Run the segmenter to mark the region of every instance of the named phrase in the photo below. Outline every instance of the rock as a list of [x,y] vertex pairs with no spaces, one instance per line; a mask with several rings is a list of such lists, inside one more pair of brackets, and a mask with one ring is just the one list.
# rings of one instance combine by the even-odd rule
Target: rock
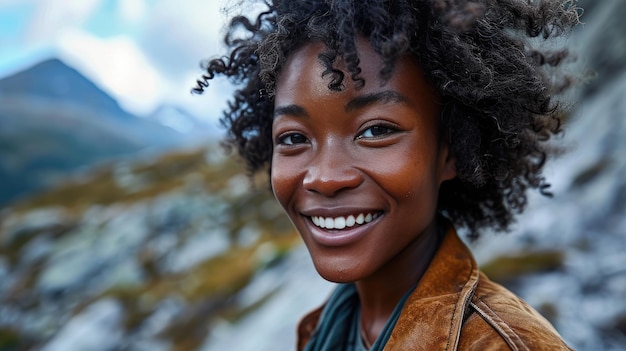
[[78,315],[72,318],[48,344],[42,348],[42,351],[65,351],[70,350],[93,351],[110,351],[118,349],[124,334],[121,328],[121,323],[124,313],[120,304],[113,300],[108,300],[104,299],[97,302],[89,306]]

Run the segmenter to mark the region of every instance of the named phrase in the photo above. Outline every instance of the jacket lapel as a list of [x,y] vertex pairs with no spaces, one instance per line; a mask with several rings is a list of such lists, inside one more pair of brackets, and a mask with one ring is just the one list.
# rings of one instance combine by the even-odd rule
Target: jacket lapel
[[465,312],[478,282],[479,272],[475,261],[470,251],[458,237],[452,227],[447,233],[436,255],[416,288],[407,300],[396,325],[384,349],[385,351],[408,350],[456,350]]
[[[465,311],[469,308],[469,304],[478,283],[479,271],[476,263],[470,251],[458,237],[452,226],[444,238],[440,247],[427,270],[414,291],[407,300],[390,338],[383,351],[429,350],[442,350],[451,351],[457,348]],[[303,349],[317,325],[323,306],[305,316],[299,324],[297,350]]]

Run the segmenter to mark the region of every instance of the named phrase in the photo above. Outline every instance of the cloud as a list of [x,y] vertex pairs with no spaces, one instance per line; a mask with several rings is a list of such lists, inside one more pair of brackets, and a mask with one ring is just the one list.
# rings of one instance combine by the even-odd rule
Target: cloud
[[186,75],[191,69],[200,72],[198,68],[200,61],[222,55],[226,52],[223,42],[227,22],[235,15],[242,14],[253,15],[266,8],[256,4],[242,0],[180,0],[178,1],[158,1],[151,10],[139,41],[140,45],[144,48],[157,67],[170,76]]
[[139,22],[145,18],[147,14],[148,10],[148,6],[145,0],[124,0],[122,1],[118,1],[118,7],[119,17],[124,21],[128,23],[134,23]]
[[44,42],[52,40],[61,33],[66,30],[81,27],[101,5],[102,0],[39,0],[35,2],[35,11],[30,21],[26,35],[25,41],[30,44]]
[[225,1],[185,0],[180,1],[162,1],[155,4],[151,11],[139,40],[140,44],[148,54],[155,64],[166,74],[173,78],[186,74],[192,69],[199,73],[198,64],[202,59],[216,55],[221,51],[221,30],[226,19],[220,9]]
[[61,58],[79,70],[115,98],[125,108],[134,113],[145,114],[152,110],[161,98],[166,84],[161,78],[159,73],[136,45],[130,37],[117,37],[102,39],[77,30],[68,30],[59,38],[58,47]]
[[191,94],[191,90],[200,74],[191,69],[174,79],[167,79],[130,37],[117,37],[102,39],[78,30],[68,30],[60,37],[57,45],[60,57],[85,75],[117,100],[127,111],[140,115],[147,115],[162,104],[171,104],[183,107],[199,118],[215,125],[232,94],[234,89],[230,83],[224,79],[218,79],[212,82],[206,93],[200,96]]
[[175,104],[179,104],[198,118],[207,121],[214,125],[218,125],[218,120],[222,115],[222,111],[227,107],[227,103],[233,95],[234,89],[233,85],[223,78],[213,80],[202,95],[192,94],[190,91],[195,82],[198,77],[194,72],[190,72],[178,82],[172,84],[168,90],[170,94],[165,101]]
[[[35,11],[29,21],[26,38],[18,40],[24,49],[42,47],[58,47],[59,57],[80,71],[119,101],[123,107],[134,113],[146,115],[162,103],[180,105],[204,120],[216,123],[234,89],[226,80],[215,80],[203,96],[191,95],[190,90],[202,72],[198,65],[201,60],[223,54],[225,50],[220,45],[227,16],[221,9],[233,0],[164,0],[158,1],[140,0],[46,0],[0,0],[0,4],[30,4]],[[108,22],[117,29],[106,33],[114,36],[106,38],[97,37],[104,34],[86,32]],[[232,8],[228,16],[232,16],[234,11],[244,11],[243,7]]]
[[202,73],[198,63],[204,59],[220,55],[225,52],[221,44],[224,25],[227,19],[222,9],[228,0],[180,0],[157,2],[150,10],[142,31],[138,39],[138,44],[146,53],[147,57],[168,83],[166,90],[167,95],[163,97],[164,102],[182,105],[199,118],[210,121],[216,125],[222,110],[226,107],[234,89],[226,80],[215,80],[205,94],[201,96],[191,94],[190,91]]

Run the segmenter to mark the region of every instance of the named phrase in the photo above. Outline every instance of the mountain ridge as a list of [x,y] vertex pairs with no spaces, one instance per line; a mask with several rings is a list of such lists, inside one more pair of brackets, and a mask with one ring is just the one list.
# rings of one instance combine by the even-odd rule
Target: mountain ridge
[[50,57],[17,72],[0,79],[0,96],[28,96],[60,101],[71,101],[83,104],[97,106],[104,115],[131,118],[135,117],[120,107],[117,101],[109,95],[101,88],[80,72],[57,57]]
[[185,139],[181,133],[150,119],[142,118],[124,110],[117,101],[83,74],[60,59],[54,57],[43,60],[24,69],[0,79],[0,160],[0,206],[13,200],[48,187],[75,171],[108,159],[137,154],[142,151],[149,150],[160,152],[181,146]]

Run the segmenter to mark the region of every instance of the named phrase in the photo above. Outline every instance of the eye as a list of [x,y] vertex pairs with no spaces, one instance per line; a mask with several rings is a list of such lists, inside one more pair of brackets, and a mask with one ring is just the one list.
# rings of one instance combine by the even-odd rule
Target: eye
[[362,131],[355,139],[370,138],[374,138],[382,136],[396,132],[398,130],[395,127],[382,124],[378,124],[380,125],[375,125],[368,128]]
[[278,138],[278,144],[289,145],[293,145],[302,144],[307,142],[307,139],[303,134],[299,133],[291,133],[282,135]]

